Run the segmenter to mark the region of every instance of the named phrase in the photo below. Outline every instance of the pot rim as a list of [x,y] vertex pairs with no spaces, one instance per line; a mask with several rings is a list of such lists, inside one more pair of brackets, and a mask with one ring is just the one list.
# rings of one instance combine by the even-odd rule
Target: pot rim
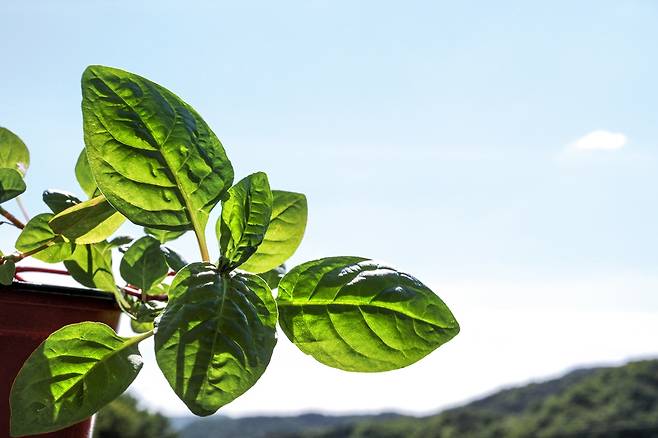
[[115,298],[112,292],[89,288],[84,288],[49,284],[45,283],[36,283],[30,282],[14,281],[10,286],[0,286],[0,294],[5,290],[7,291],[12,290],[16,292],[26,293],[47,294],[52,295],[67,296],[77,298],[86,298],[95,299],[112,302],[116,302]]

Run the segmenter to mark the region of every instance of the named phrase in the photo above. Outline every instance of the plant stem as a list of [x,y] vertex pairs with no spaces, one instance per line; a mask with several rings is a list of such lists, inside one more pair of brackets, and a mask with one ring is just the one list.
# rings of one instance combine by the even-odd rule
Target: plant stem
[[22,222],[13,215],[6,210],[0,206],[0,215],[4,216],[5,218],[11,222],[11,224],[15,226],[20,229],[24,229],[25,226],[23,222]]
[[14,254],[4,257],[4,259],[12,259],[15,263],[46,249],[54,244],[55,237],[53,239],[38,247],[32,250],[22,253]]
[[210,258],[208,249],[206,241],[203,232],[199,232],[196,227],[194,230],[198,243],[200,250],[202,261],[206,262],[210,262]]

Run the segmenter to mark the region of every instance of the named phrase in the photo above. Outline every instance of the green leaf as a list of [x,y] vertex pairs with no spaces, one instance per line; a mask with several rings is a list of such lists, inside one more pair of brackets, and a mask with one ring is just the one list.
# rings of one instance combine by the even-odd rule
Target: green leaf
[[273,269],[282,264],[292,256],[299,246],[303,238],[307,222],[307,200],[303,194],[281,191],[273,191],[273,208],[269,225],[263,241],[256,251],[246,262],[241,265],[241,269],[251,272],[258,273],[266,272]]
[[278,267],[269,271],[261,273],[257,275],[262,278],[268,285],[272,290],[278,288],[281,279],[283,278],[287,271],[286,266],[283,264]]
[[26,146],[20,138],[6,128],[0,127],[0,168],[3,168],[15,170],[19,172],[21,176],[24,176],[30,163],[30,158],[29,151]]
[[146,227],[144,229],[145,233],[154,237],[160,241],[163,244],[176,239],[182,236],[186,231],[174,231],[162,230]]
[[0,204],[15,198],[26,191],[26,185],[20,173],[16,170],[4,168],[0,168]]
[[42,197],[44,202],[53,212],[53,213],[57,214],[69,208],[81,203],[81,201],[76,197],[74,195],[67,192],[59,191],[44,191]]
[[229,189],[228,194],[228,199],[222,202],[222,211],[216,225],[216,230],[220,244],[222,256],[219,266],[226,266],[227,270],[231,270],[240,265],[254,253],[262,241],[269,224],[272,211],[272,195],[266,173],[259,172],[248,176]]
[[57,214],[50,222],[52,229],[56,232],[63,235],[79,244],[89,244],[103,241],[113,234],[125,221],[125,217],[118,213],[106,199],[102,196],[98,196],[87,201],[80,203]]
[[130,322],[131,330],[137,334],[144,333],[148,332],[154,328],[154,325],[152,321],[147,321],[141,322],[130,318]]
[[160,248],[160,242],[156,239],[150,236],[144,236],[133,243],[123,257],[120,266],[120,272],[123,279],[130,284],[145,292],[147,292],[162,281],[166,276],[168,272],[168,265],[165,256]]
[[156,321],[155,349],[157,362],[172,388],[194,414],[203,416],[210,415],[248,390],[261,376],[269,363],[276,340],[275,326],[277,315],[276,305],[267,284],[255,275],[237,274],[230,279],[219,276],[214,266],[206,263],[192,263],[179,272],[173,281],[169,293],[169,303],[160,319]]
[[355,257],[331,257],[305,263],[291,270],[279,283],[277,302],[280,314],[280,324],[287,337],[306,354],[329,366],[349,371],[372,372],[398,369],[414,363],[457,335],[460,327],[449,309],[437,295],[413,277],[367,259]]
[[161,249],[166,259],[167,263],[172,270],[178,272],[189,263],[182,257],[182,256],[170,248],[162,245]]
[[11,432],[13,436],[23,436],[59,430],[86,419],[125,391],[141,370],[143,360],[136,344],[147,336],[128,338],[119,337],[107,324],[84,322],[66,326],[51,334],[29,357],[17,375],[10,394],[11,417]]
[[233,180],[233,169],[220,142],[197,112],[174,94],[163,87],[135,74],[108,67],[90,65],[82,76],[82,106],[85,141],[90,167],[99,188],[113,206],[131,221],[139,225],[170,230],[194,230],[201,245],[205,247],[204,231],[210,212],[223,196]]
[[14,279],[15,271],[15,264],[12,260],[8,260],[1,264],[0,265],[0,285],[8,286],[12,284]]
[[111,250],[112,246],[107,242],[99,242],[99,243],[84,245],[77,245],[74,252],[68,259],[64,260],[64,265],[74,279],[85,287],[93,288],[108,291],[113,293],[117,290],[112,268],[112,255]]
[[97,186],[92,174],[87,157],[85,148],[83,149],[80,154],[76,163],[75,170],[76,178],[80,186],[85,193],[89,198],[93,198],[97,190]]
[[129,236],[118,236],[112,239],[108,242],[113,248],[115,247],[119,247],[130,244],[133,240],[133,238]]
[[16,244],[16,249],[22,252],[27,252],[35,250],[44,245],[49,245],[47,248],[32,255],[36,259],[49,263],[55,263],[63,261],[72,255],[76,247],[75,243],[65,240],[62,236],[55,233],[48,222],[55,216],[49,213],[44,213],[33,217],[25,226],[18,238]]

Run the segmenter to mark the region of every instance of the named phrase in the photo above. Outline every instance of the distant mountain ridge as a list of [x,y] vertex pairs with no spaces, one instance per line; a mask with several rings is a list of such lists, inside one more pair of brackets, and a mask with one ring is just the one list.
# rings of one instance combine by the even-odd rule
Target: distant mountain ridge
[[658,360],[644,360],[630,363],[620,367],[606,367],[575,370],[560,378],[504,390],[457,408],[450,409],[435,415],[420,418],[387,414],[379,416],[355,416],[335,417],[312,414],[295,417],[249,417],[236,419],[217,417],[194,421],[180,431],[181,438],[236,438],[462,438],[565,438],[569,437],[590,438],[645,438],[658,437]]

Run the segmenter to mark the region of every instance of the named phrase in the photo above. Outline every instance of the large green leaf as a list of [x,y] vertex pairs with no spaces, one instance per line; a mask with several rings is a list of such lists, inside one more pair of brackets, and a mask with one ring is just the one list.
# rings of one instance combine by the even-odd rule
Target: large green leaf
[[174,391],[195,414],[205,416],[213,413],[245,392],[260,378],[268,364],[276,341],[275,327],[277,316],[276,305],[269,289],[263,280],[254,275],[238,274],[229,279],[220,277],[212,264],[194,263],[187,266],[174,278],[169,293],[169,303],[160,320],[156,320],[156,332],[155,345],[157,362]]
[[77,245],[74,252],[68,259],[64,260],[64,265],[74,279],[85,287],[94,288],[111,292],[115,292],[117,288],[112,269],[112,255],[111,251],[112,245],[107,242],[99,242],[99,243],[84,245]]
[[413,277],[367,259],[355,257],[332,257],[305,263],[291,270],[279,283],[277,302],[280,314],[280,324],[287,337],[305,353],[329,366],[349,371],[373,372],[397,369],[413,364],[459,333],[459,325],[444,302],[422,283]]
[[55,215],[69,208],[81,203],[79,199],[72,194],[61,191],[49,190],[43,192],[42,198],[45,204],[52,210]]
[[87,201],[75,205],[59,213],[50,221],[50,225],[54,231],[74,241],[79,244],[88,244],[103,241],[113,234],[125,221],[125,217],[115,210],[111,204],[102,196],[98,196]]
[[93,197],[97,190],[97,186],[90,169],[85,149],[83,149],[80,154],[76,163],[75,171],[76,178],[80,186],[85,193],[89,198]]
[[26,185],[21,175],[17,170],[4,168],[0,168],[0,204],[15,198],[26,191]]
[[76,245],[72,242],[67,240],[62,236],[55,233],[48,222],[55,216],[49,213],[44,213],[33,217],[25,226],[18,238],[16,244],[16,249],[22,252],[27,252],[35,250],[44,245],[49,245],[46,249],[39,251],[31,256],[35,258],[50,263],[55,263],[60,262],[72,255]]
[[5,168],[15,170],[19,172],[23,177],[30,163],[30,157],[29,152],[26,146],[20,138],[6,128],[0,127],[0,168]]
[[144,236],[133,243],[124,255],[120,265],[120,271],[121,275],[125,281],[147,293],[154,286],[161,282],[166,276],[168,272],[168,265],[164,254],[160,247],[160,242],[152,236]]
[[241,265],[241,269],[251,272],[258,273],[266,272],[276,268],[292,256],[300,244],[304,235],[307,221],[307,200],[303,194],[283,191],[273,191],[273,205],[271,219],[266,233],[262,242],[255,253],[245,262]]
[[114,68],[90,65],[83,74],[82,81],[84,133],[88,160],[97,185],[112,205],[132,222],[140,225],[171,230],[194,230],[201,244],[205,246],[204,232],[209,213],[229,188],[233,179],[233,169],[219,140],[195,110],[167,89],[140,76]]
[[11,418],[11,432],[14,437],[55,431],[84,420],[124,392],[136,377],[142,366],[142,358],[136,344],[146,336],[122,338],[104,323],[84,322],[63,327],[52,334],[31,354],[16,377],[10,394]]
[[272,211],[272,195],[266,173],[259,172],[248,176],[229,189],[228,194],[228,199],[222,202],[222,210],[221,215],[217,222],[216,230],[220,243],[222,258],[219,265],[225,265],[230,270],[240,265],[254,253],[263,240],[269,224]]

